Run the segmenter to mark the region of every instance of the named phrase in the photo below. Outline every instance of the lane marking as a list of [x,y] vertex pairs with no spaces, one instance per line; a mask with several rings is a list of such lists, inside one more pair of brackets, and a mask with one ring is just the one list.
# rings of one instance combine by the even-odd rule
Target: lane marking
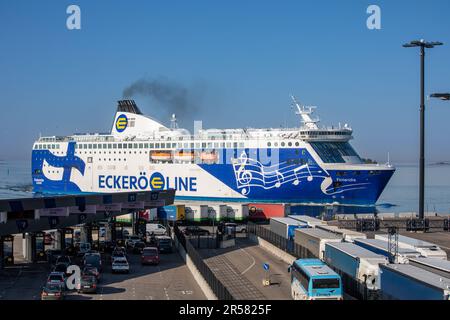
[[243,275],[253,267],[256,263],[256,261],[254,257],[244,249],[239,246],[238,246],[240,250],[241,250],[249,256],[252,260],[253,261],[251,265],[246,269],[242,272],[241,271],[241,275]]

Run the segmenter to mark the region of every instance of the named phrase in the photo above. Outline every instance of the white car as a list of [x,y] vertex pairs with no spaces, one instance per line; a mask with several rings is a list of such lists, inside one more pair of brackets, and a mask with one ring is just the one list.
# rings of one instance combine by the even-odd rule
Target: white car
[[150,236],[152,233],[156,236],[159,235],[166,235],[167,232],[166,227],[160,224],[155,224],[150,223],[146,224],[146,231]]
[[133,248],[135,243],[141,241],[141,238],[138,236],[128,236],[126,240],[125,244],[127,248]]
[[124,257],[116,257],[112,262],[112,272],[115,273],[121,273],[126,272],[124,273],[129,273],[130,269],[129,264],[126,258]]

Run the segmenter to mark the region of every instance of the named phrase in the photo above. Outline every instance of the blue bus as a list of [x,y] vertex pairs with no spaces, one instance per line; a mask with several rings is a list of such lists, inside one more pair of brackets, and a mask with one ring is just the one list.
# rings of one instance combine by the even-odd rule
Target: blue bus
[[291,274],[291,295],[294,300],[342,300],[342,284],[340,276],[329,267],[325,263],[318,259],[298,259],[289,267],[289,271]]

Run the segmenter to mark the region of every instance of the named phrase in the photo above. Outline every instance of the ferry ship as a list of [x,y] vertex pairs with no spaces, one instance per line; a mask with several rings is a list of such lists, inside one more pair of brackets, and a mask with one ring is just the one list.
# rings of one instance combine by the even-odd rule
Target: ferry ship
[[133,100],[120,100],[110,133],[81,134],[41,137],[34,143],[32,154],[32,176],[34,191],[38,193],[67,194],[149,190],[176,189],[176,200],[228,201],[354,205],[374,205],[396,169],[388,163],[383,165],[365,163],[349,143],[352,138],[352,130],[348,125],[333,127],[319,127],[317,118],[312,117],[315,108],[301,105],[292,97],[296,113],[299,117],[299,126],[295,128],[244,129],[200,129],[193,134],[178,127],[175,115],[173,115],[169,126],[143,114]]

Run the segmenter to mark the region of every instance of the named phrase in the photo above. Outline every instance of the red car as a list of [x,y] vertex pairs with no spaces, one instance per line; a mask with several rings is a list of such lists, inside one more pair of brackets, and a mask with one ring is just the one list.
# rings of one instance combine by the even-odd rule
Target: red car
[[143,249],[141,256],[141,265],[150,264],[158,265],[160,261],[158,250],[158,248],[154,247],[147,247]]

